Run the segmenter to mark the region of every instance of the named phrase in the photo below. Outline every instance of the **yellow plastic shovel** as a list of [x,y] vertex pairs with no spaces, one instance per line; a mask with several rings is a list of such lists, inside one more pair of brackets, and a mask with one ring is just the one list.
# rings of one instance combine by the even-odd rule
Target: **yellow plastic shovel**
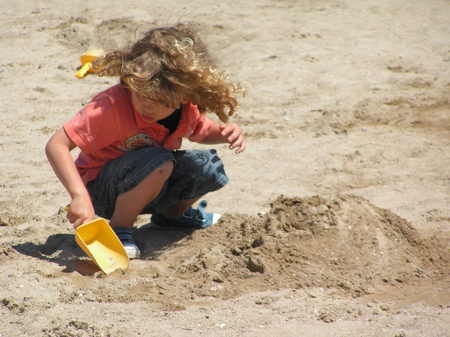
[[102,218],[98,218],[87,223],[81,225],[76,228],[75,239],[80,248],[92,259],[105,274],[108,274],[118,269],[127,270],[129,262],[128,256],[121,242],[106,220]]
[[80,58],[81,65],[80,69],[76,72],[75,76],[80,79],[85,77],[88,73],[92,72],[92,62],[94,62],[96,58],[97,58],[104,55],[104,51],[101,49],[90,49],[85,52]]

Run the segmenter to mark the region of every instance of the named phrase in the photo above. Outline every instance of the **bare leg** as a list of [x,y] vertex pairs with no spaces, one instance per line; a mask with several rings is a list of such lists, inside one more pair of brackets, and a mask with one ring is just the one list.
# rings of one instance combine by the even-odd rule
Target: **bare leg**
[[182,215],[183,215],[183,213],[197,201],[201,198],[200,197],[194,199],[182,200],[176,205],[169,210],[164,213],[163,215],[170,218],[178,217]]
[[134,188],[122,194],[117,198],[113,215],[110,222],[111,226],[132,227],[137,217],[147,204],[149,204],[152,200],[158,196],[165,182],[170,176],[173,170],[174,164],[172,161],[167,161],[151,173]]

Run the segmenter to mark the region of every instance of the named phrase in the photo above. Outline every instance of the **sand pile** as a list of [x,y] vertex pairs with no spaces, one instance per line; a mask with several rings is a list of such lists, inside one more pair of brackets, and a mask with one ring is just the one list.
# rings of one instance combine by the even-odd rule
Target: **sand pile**
[[159,260],[165,260],[172,272],[172,277],[187,281],[186,286],[194,293],[225,297],[248,291],[278,288],[298,288],[317,287],[334,288],[357,295],[369,293],[374,287],[387,284],[398,286],[424,278],[441,278],[448,269],[450,254],[434,238],[423,240],[407,221],[387,210],[378,208],[363,198],[351,195],[326,198],[315,196],[308,198],[291,198],[280,196],[273,202],[267,214],[256,216],[227,215],[219,226],[203,231],[198,231],[181,241],[178,246],[170,249],[159,256]]

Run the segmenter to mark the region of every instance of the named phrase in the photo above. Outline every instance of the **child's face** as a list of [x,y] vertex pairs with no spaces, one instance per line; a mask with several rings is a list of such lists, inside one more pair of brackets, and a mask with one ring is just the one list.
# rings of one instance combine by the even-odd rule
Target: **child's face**
[[144,117],[147,122],[155,122],[163,119],[171,115],[174,111],[174,109],[161,104],[161,103],[152,100],[141,96],[134,92],[131,92],[131,102],[135,111],[139,113]]

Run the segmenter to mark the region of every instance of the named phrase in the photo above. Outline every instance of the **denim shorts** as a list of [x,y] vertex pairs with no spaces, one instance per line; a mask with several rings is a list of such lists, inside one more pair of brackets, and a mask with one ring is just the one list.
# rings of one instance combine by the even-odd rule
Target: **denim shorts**
[[138,185],[141,181],[168,160],[174,161],[174,169],[171,175],[164,185],[159,195],[142,210],[141,214],[152,213],[162,213],[169,209],[180,201],[199,198],[207,193],[218,190],[228,183],[228,179],[221,160],[214,149],[206,150],[181,150],[173,151],[158,147],[148,147],[126,153],[122,156],[107,163],[94,181],[89,182],[87,186],[97,215],[109,219],[113,216],[117,196],[128,191]]

